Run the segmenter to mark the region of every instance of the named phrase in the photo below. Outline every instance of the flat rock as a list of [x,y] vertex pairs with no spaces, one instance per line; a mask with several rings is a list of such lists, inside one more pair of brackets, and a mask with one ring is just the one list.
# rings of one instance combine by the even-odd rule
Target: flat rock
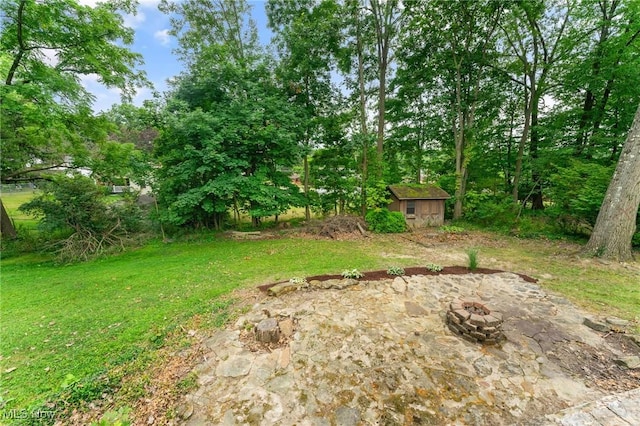
[[627,357],[622,357],[614,360],[615,363],[625,368],[630,369],[636,369],[640,368],[640,357],[638,356],[625,356]]
[[295,283],[285,282],[287,283],[281,283],[274,286],[268,289],[268,294],[272,296],[279,296],[296,291],[301,287],[301,284]]
[[283,337],[288,338],[292,336],[293,332],[293,321],[291,317],[279,321],[278,326]]
[[217,376],[226,377],[237,377],[246,376],[250,372],[254,357],[247,355],[238,355],[220,363],[217,367],[215,372]]
[[393,281],[391,285],[391,288],[397,293],[402,293],[406,292],[407,288],[407,284],[406,283],[402,277],[396,277]]
[[343,426],[355,426],[359,424],[360,420],[360,413],[357,409],[343,406],[341,406],[336,409],[335,416],[336,424]]
[[[628,424],[640,424],[640,414],[632,408],[640,404],[624,396],[590,409],[584,407],[587,402],[598,400],[612,391],[611,384],[624,390],[635,383],[632,376],[636,370],[623,371],[613,364],[614,354],[630,368],[639,360],[622,355],[603,334],[581,325],[587,314],[564,300],[549,296],[536,285],[527,283],[514,274],[471,275],[409,276],[362,283],[355,280],[310,283],[315,291],[295,291],[282,298],[263,296],[239,322],[205,342],[209,348],[197,369],[199,387],[184,397],[195,407],[185,424],[306,424],[310,425],[409,424],[463,424],[473,426],[492,424],[587,424],[583,420],[610,413]],[[505,315],[502,329],[507,339],[494,346],[471,344],[448,328],[444,318],[451,301],[479,299]],[[262,321],[265,311],[270,320],[267,325],[290,337],[273,345],[257,347],[246,339],[247,322]],[[612,381],[597,381],[593,374],[600,366],[611,369]],[[590,362],[586,371],[580,357],[603,354],[601,364]],[[562,412],[566,407],[577,407],[575,412]],[[626,424],[611,417],[609,424]],[[320,288],[335,285],[346,290]],[[546,417],[562,411],[561,417]]]
[[606,320],[607,323],[617,327],[624,327],[628,326],[630,322],[627,320],[615,317],[607,317]]
[[410,301],[405,301],[404,305],[407,313],[410,317],[417,317],[427,315],[428,313],[423,307],[414,302]]
[[610,331],[610,327],[606,324],[605,323],[593,320],[587,317],[585,317],[583,321],[583,324],[588,327],[596,331],[605,333],[609,331]]

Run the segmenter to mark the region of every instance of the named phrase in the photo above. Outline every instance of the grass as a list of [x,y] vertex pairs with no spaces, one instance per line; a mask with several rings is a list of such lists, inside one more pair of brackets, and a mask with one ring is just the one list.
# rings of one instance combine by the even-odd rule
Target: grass
[[19,206],[31,200],[36,192],[33,190],[26,190],[26,191],[6,193],[1,194],[2,201],[10,217],[13,221],[16,229],[23,229],[30,232],[36,230],[38,222],[37,219],[18,210]]
[[[56,265],[41,255],[26,255],[2,259],[1,268],[0,371],[1,373],[0,408],[21,409],[37,406],[49,398],[66,392],[68,400],[88,400],[113,387],[103,376],[124,366],[142,375],[154,360],[155,349],[171,344],[170,335],[197,317],[206,318],[206,327],[221,327],[230,317],[231,303],[228,298],[234,289],[313,275],[357,269],[363,271],[387,268],[390,263],[399,267],[423,265],[430,261],[446,265],[464,263],[466,249],[472,247],[482,251],[483,267],[503,269],[542,278],[541,285],[596,313],[633,320],[640,320],[640,265],[633,263],[627,267],[576,257],[577,245],[561,241],[527,240],[471,231],[466,237],[430,247],[413,245],[401,236],[379,235],[352,241],[315,240],[291,237],[269,240],[237,241],[224,239],[215,234],[203,234],[168,244],[153,242],[140,249],[86,263],[64,266]],[[127,390],[132,400],[145,395],[145,387]],[[193,378],[187,376],[178,386],[189,389]]]
[[86,263],[58,267],[37,257],[27,256],[2,260],[2,338],[1,343],[2,399],[8,408],[22,409],[42,402],[48,397],[59,392],[67,379],[82,380],[96,376],[124,362],[132,362],[144,352],[161,345],[165,335],[194,315],[211,313],[219,299],[238,287],[288,279],[292,276],[307,276],[340,270],[356,266],[363,269],[381,269],[387,260],[378,255],[387,246],[383,242],[379,247],[355,241],[320,241],[301,239],[289,239],[250,241],[234,241],[211,237],[193,241],[164,244],[157,242],[135,251]]

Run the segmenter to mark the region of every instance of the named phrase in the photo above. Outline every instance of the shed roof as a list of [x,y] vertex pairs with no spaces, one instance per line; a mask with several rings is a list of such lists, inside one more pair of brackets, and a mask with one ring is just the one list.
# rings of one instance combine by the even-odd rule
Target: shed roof
[[410,184],[397,184],[388,186],[389,190],[400,200],[413,199],[447,199],[451,198],[449,194],[440,188],[432,185]]

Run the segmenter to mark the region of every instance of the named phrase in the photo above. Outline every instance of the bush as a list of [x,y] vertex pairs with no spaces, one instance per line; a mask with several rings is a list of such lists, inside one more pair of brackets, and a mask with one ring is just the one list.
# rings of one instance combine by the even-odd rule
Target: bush
[[392,212],[385,208],[376,208],[376,209],[369,211],[366,216],[366,221],[370,230],[377,233],[400,233],[406,231],[406,224],[404,216],[401,212]]
[[85,260],[114,248],[122,248],[133,234],[142,230],[142,212],[135,204],[133,198],[123,198],[115,202],[109,202],[105,190],[97,186],[91,179],[78,175],[73,177],[58,176],[42,187],[42,194],[19,207],[21,211],[40,218],[39,227],[56,248],[59,259],[64,262]]

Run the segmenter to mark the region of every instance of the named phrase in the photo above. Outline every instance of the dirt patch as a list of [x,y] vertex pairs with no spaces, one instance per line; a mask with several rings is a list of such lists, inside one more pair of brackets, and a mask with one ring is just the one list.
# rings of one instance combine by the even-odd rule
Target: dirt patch
[[[621,367],[612,361],[617,357],[611,351],[600,348],[596,348],[580,342],[572,342],[568,344],[559,344],[546,354],[562,368],[579,377],[585,379],[585,383],[590,384],[597,388],[611,392],[621,392],[630,390],[640,387],[640,369],[631,370]],[[640,350],[627,346],[623,353],[630,354],[639,354]]]

